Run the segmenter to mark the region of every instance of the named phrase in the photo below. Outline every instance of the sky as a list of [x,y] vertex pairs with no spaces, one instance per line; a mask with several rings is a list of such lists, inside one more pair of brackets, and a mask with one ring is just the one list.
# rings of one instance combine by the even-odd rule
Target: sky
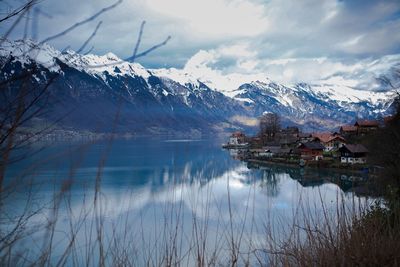
[[[196,69],[212,70],[222,73],[239,73],[243,74],[264,73],[272,79],[282,82],[307,82],[318,80],[345,81],[348,85],[366,83],[365,77],[375,76],[400,62],[400,1],[357,0],[353,1],[320,0],[133,0],[124,0],[121,4],[83,25],[49,43],[61,50],[67,47],[78,50],[102,20],[101,26],[86,48],[94,47],[91,53],[102,55],[111,52],[122,58],[126,58],[133,54],[139,31],[141,22],[146,21],[142,38],[138,52],[143,51],[161,42],[171,35],[170,42],[137,61],[148,68],[174,68],[191,70]],[[91,16],[103,8],[111,5],[117,1],[95,0],[42,0],[35,8],[40,11],[37,16],[37,33],[31,26],[26,34],[39,40],[60,32],[72,25]],[[14,7],[23,3],[23,0],[0,0],[2,16]],[[20,39],[24,34],[25,19],[10,33],[10,39]],[[0,24],[0,32],[2,36],[10,27],[11,22]],[[27,17],[32,26],[33,15]]]

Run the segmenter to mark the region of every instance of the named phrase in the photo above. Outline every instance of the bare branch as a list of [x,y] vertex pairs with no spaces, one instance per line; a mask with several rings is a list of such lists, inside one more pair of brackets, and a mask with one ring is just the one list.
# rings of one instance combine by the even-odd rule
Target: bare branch
[[28,10],[34,5],[37,3],[37,0],[30,0],[30,1],[18,8],[14,10],[9,14],[5,17],[1,19],[0,18],[0,23],[9,19],[20,14],[22,14],[26,12],[26,10]]
[[145,56],[151,52],[167,44],[168,42],[171,38],[171,36],[168,36],[164,41],[159,44],[155,45],[154,46],[139,54],[134,58],[132,57],[125,59],[125,61],[133,62],[134,59]]
[[143,31],[145,23],[145,21],[143,21],[140,27],[140,29],[137,41],[135,47],[132,57],[132,61],[133,63],[136,57],[139,46],[141,42],[142,34],[143,36]]
[[50,36],[41,41],[39,44],[42,44],[62,36],[87,23],[94,20],[96,18],[102,14],[114,8],[122,3],[122,0],[118,0],[117,2],[110,6],[104,8],[100,10],[100,11],[93,15],[88,18],[76,23],[63,31],[59,33],[52,36]]
[[100,21],[97,25],[94,31],[93,32],[80,48],[77,51],[77,53],[80,53],[86,46],[96,34],[102,23],[102,21]]

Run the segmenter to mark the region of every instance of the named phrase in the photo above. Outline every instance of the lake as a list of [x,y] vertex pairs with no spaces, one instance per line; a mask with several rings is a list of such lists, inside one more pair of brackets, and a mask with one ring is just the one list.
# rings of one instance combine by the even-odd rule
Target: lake
[[[343,206],[351,213],[370,202],[367,197],[358,195],[353,181],[366,179],[349,174],[275,166],[250,166],[233,158],[230,151],[221,149],[222,140],[160,140],[144,139],[101,141],[91,144],[77,143],[37,144],[29,150],[18,152],[30,156],[14,164],[7,169],[6,181],[9,193],[2,199],[2,236],[15,236],[9,259],[17,265],[46,262],[56,265],[94,266],[100,263],[142,266],[173,265],[191,265],[200,261],[208,265],[227,264],[236,260],[241,266],[248,262],[267,261],[269,254],[267,249],[271,241],[277,243],[285,241],[294,225],[302,225],[312,217],[318,225],[318,217],[327,216],[334,222],[337,209]],[[20,234],[14,233],[17,224]]]

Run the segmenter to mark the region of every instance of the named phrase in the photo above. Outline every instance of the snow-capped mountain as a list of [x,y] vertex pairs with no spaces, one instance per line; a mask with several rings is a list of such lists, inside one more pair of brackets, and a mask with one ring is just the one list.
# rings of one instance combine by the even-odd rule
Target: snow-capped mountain
[[50,110],[38,118],[45,121],[53,121],[63,118],[60,124],[64,127],[102,131],[117,131],[141,133],[164,133],[168,134],[187,133],[213,133],[254,125],[254,120],[267,110],[281,114],[283,123],[301,125],[308,129],[334,128],[340,124],[352,122],[356,117],[378,117],[389,109],[393,96],[393,91],[381,92],[363,91],[333,83],[306,84],[302,83],[287,86],[273,82],[263,74],[244,75],[240,74],[224,74],[210,70],[194,68],[149,70],[137,63],[125,62],[110,52],[103,56],[93,55],[82,55],[70,50],[61,52],[46,44],[38,44],[30,40],[18,41],[3,40],[0,49],[1,72],[0,77],[2,84],[10,89],[8,99],[16,98],[22,83],[11,79],[27,71],[33,75],[28,76],[28,85],[32,94],[46,86],[50,100],[46,106]]

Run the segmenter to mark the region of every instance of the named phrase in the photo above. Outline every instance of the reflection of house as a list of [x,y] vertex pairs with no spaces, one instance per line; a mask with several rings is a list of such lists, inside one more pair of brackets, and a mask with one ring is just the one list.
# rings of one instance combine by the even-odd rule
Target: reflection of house
[[339,149],[339,150],[341,154],[341,163],[347,163],[351,164],[360,163],[366,163],[366,158],[368,151],[363,145],[359,144],[351,145],[353,144],[348,144],[343,146]]
[[300,151],[302,159],[303,158],[309,158],[317,160],[322,159],[323,151],[324,151],[324,147],[321,143],[317,142],[304,142],[306,143],[301,143],[298,148]]
[[331,150],[340,148],[344,143],[345,145],[345,139],[339,135],[333,135],[329,133],[315,133],[317,134],[313,134],[313,137],[323,145],[324,145],[325,149],[323,150],[327,151],[331,151]]
[[357,126],[349,125],[344,125],[340,127],[340,133],[342,136],[346,136],[347,137],[357,135]]
[[234,133],[230,136],[229,143],[231,145],[237,145],[244,144],[245,142],[246,137],[244,133],[240,132],[236,132]]
[[357,127],[358,134],[361,135],[365,134],[378,129],[379,125],[378,121],[372,120],[359,120],[353,125]]

